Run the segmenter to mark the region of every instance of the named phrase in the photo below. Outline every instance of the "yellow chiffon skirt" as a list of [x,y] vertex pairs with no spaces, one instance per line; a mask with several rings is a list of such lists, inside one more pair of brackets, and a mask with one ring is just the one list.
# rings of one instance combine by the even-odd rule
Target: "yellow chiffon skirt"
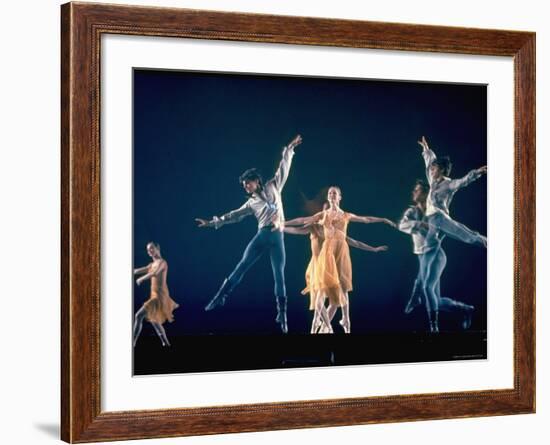
[[166,322],[173,322],[174,318],[172,312],[180,306],[166,293],[160,293],[152,292],[150,297],[143,305],[146,312],[146,320],[150,322],[162,324]]
[[311,286],[312,289],[318,290],[317,294],[322,294],[327,296],[330,303],[335,305],[342,306],[347,303],[345,293],[352,291],[352,268],[349,247],[345,239],[334,238],[325,240],[318,258],[314,265],[314,274],[312,278],[313,282]]

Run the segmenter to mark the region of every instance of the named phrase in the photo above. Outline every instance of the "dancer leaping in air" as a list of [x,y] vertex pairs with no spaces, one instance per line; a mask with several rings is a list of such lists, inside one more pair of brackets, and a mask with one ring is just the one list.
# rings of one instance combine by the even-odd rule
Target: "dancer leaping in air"
[[426,212],[427,222],[430,226],[430,230],[439,230],[450,237],[463,242],[471,244],[478,244],[486,248],[487,246],[487,238],[462,224],[452,219],[449,215],[449,207],[453,197],[456,192],[479,178],[487,172],[487,166],[483,166],[477,169],[471,170],[468,174],[461,178],[457,179],[452,179],[448,177],[451,171],[452,164],[448,157],[444,157],[438,158],[434,152],[430,149],[424,135],[418,143],[422,148],[422,155],[424,159],[426,170],[426,175],[430,188],[426,201]]

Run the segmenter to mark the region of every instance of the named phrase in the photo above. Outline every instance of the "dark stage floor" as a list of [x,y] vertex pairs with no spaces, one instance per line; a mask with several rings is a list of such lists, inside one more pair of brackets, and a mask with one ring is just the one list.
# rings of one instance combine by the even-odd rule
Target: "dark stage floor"
[[210,335],[170,337],[171,347],[163,347],[157,337],[149,336],[141,336],[134,351],[134,375],[169,374],[195,372],[222,371],[352,365],[400,363],[487,359],[487,331],[467,331],[465,332],[442,332],[436,335],[424,333],[390,334],[360,334],[306,335],[302,334],[245,336],[237,335]]

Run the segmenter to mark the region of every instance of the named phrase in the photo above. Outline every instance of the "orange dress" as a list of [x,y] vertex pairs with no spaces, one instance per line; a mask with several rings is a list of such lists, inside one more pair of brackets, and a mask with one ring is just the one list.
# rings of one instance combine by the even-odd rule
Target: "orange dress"
[[[150,322],[162,324],[166,321],[172,322],[174,318],[172,312],[180,306],[170,297],[167,285],[167,278],[168,266],[165,262],[165,267],[159,274],[155,275],[151,278],[151,291],[150,298],[145,302],[143,306],[146,312],[146,319]],[[148,267],[147,273],[150,273],[153,267],[154,263],[151,263]]]
[[317,225],[311,227],[310,239],[312,255],[307,268],[305,276],[306,282],[306,287],[301,292],[303,295],[310,294],[310,310],[315,310],[316,302],[319,295],[318,282],[315,277],[316,275],[317,263],[323,244],[323,228]]
[[319,224],[323,225],[324,233],[324,241],[316,264],[315,281],[315,287],[328,297],[331,304],[342,306],[346,303],[345,293],[352,291],[352,268],[349,247],[346,239],[347,235],[347,228],[350,218],[350,214],[346,212],[337,212],[325,211],[322,219]]

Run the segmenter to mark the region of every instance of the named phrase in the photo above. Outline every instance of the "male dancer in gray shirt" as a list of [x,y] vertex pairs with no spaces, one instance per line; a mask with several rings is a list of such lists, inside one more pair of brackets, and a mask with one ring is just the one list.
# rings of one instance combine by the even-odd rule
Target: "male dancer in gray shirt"
[[283,150],[281,162],[273,177],[264,184],[261,176],[255,168],[247,170],[238,178],[249,198],[242,206],[219,217],[214,216],[212,220],[196,219],[200,227],[212,227],[217,229],[226,224],[239,222],[248,215],[254,215],[258,222],[258,231],[247,246],[240,261],[232,272],[225,280],[216,294],[204,309],[208,311],[225,304],[226,299],[240,282],[247,271],[265,252],[269,251],[275,285],[274,290],[277,307],[277,316],[275,321],[279,323],[283,333],[288,333],[287,318],[287,300],[284,273],[286,257],[284,242],[284,214],[281,194],[289,173],[295,149],[303,140],[299,134]]

